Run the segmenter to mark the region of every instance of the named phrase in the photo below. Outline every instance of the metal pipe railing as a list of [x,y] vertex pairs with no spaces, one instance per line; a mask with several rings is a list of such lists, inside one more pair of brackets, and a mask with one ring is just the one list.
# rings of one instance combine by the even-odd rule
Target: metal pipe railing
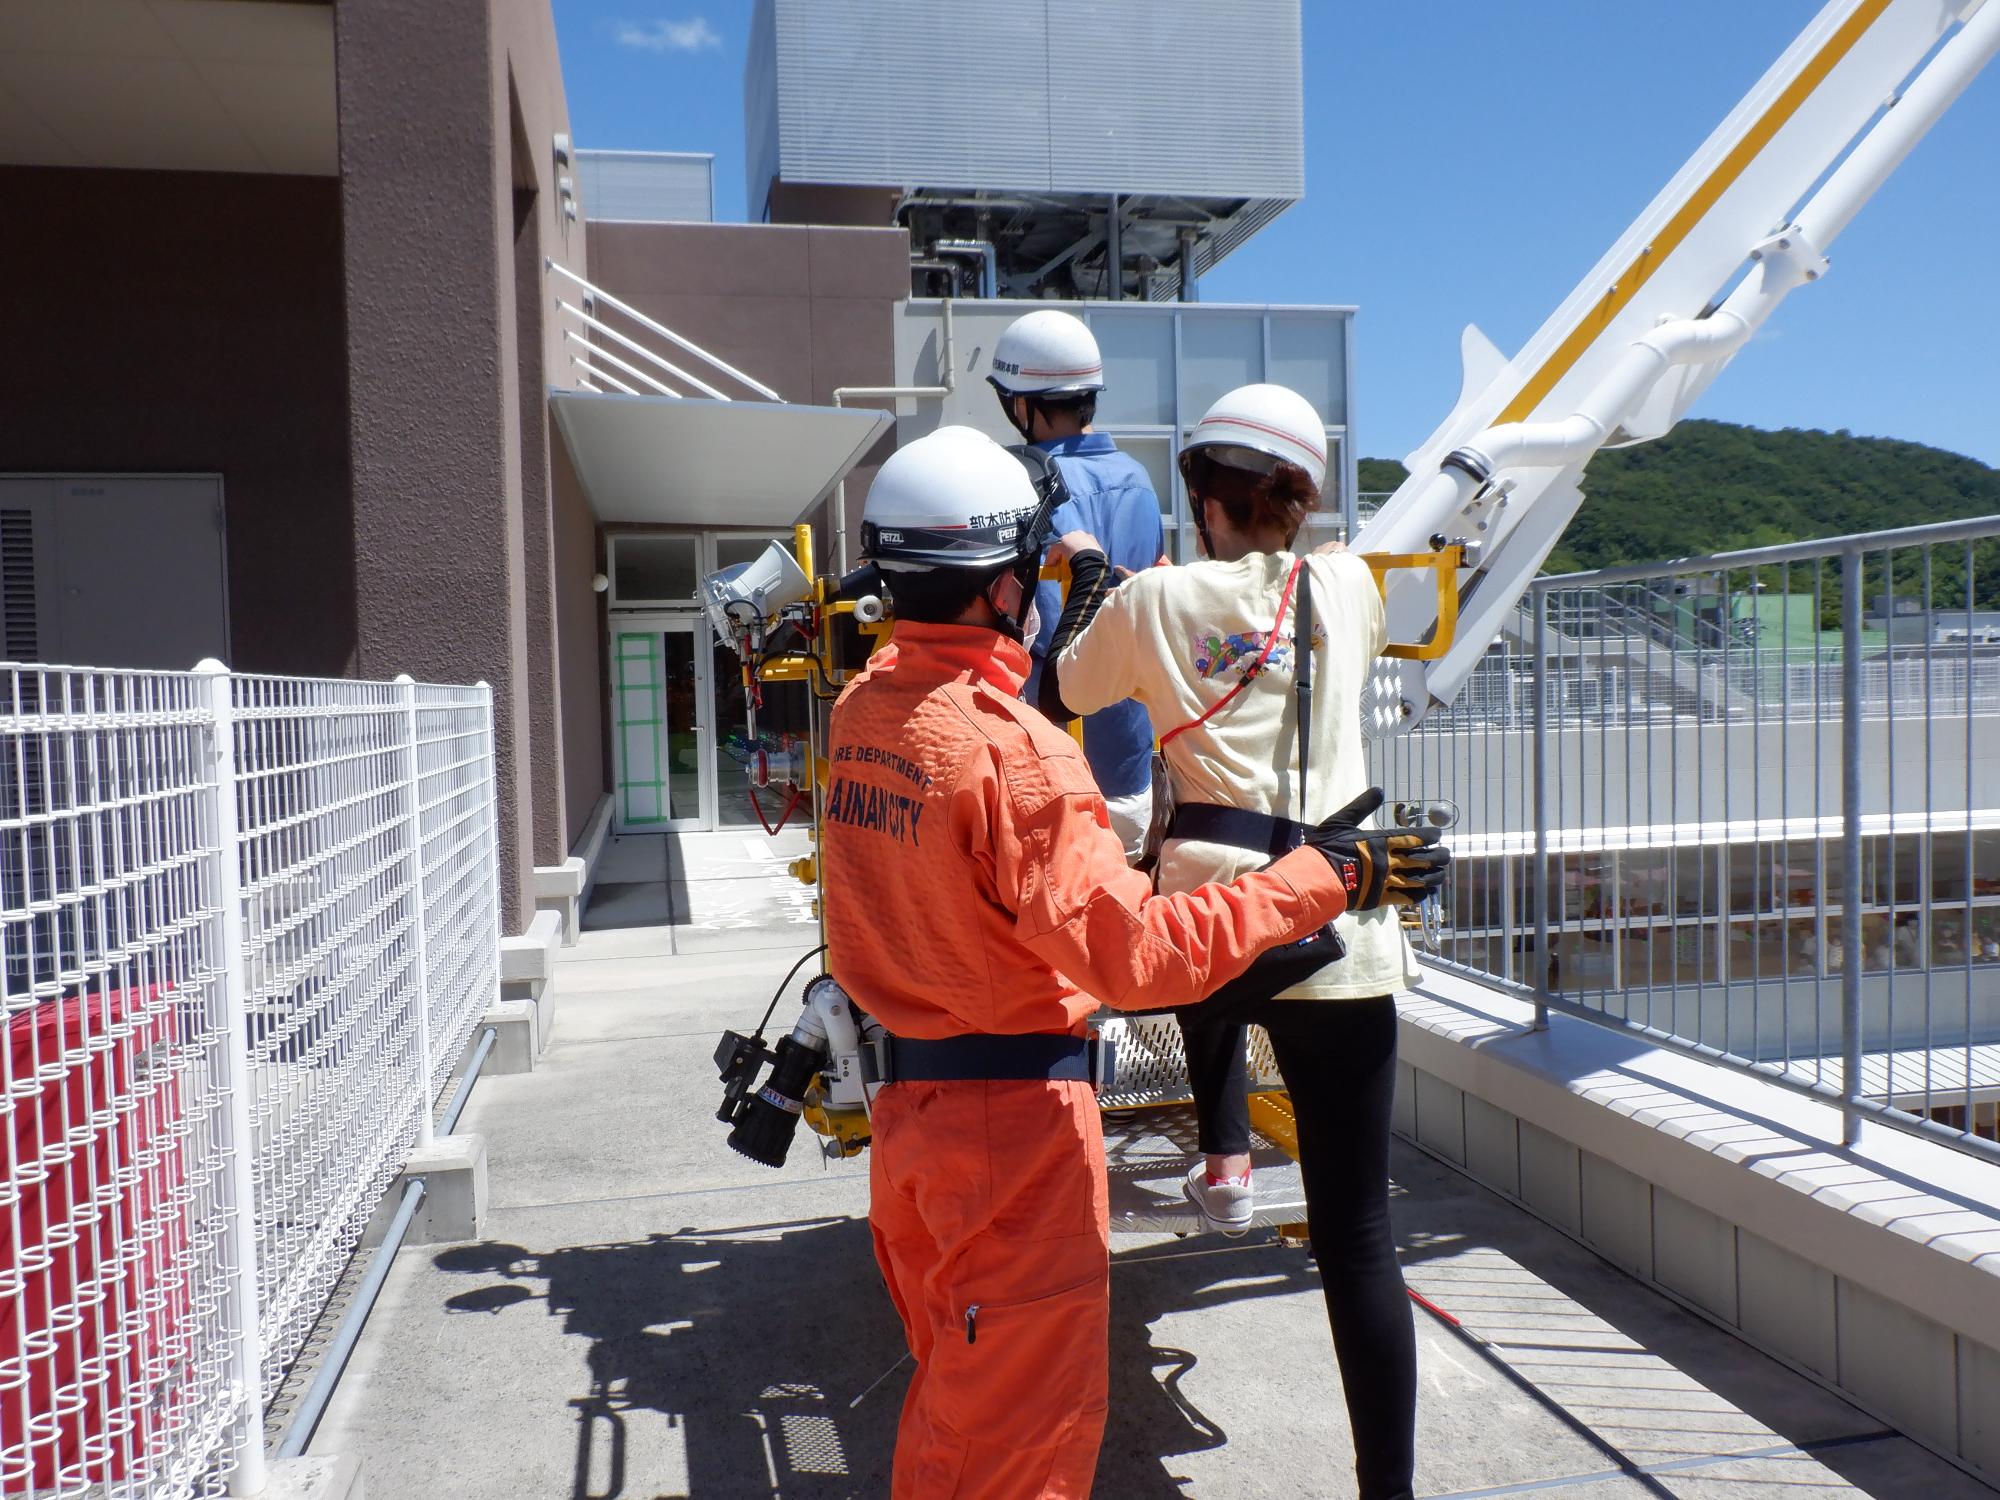
[[648,360],[672,377],[684,381],[706,395],[716,399],[729,400],[720,390],[702,381],[652,350],[559,296],[557,306],[594,330],[600,332]]
[[2000,1156],[2000,574],[1998,516],[1537,579],[1507,642],[1413,733],[1374,742],[1375,776],[1396,796],[1448,797],[1462,809],[1437,960],[1533,998],[1537,1023],[1574,1015],[1794,1086],[1839,1106],[1850,1144],[1865,1120]]
[[574,330],[564,330],[564,337],[592,357],[605,361],[650,386],[660,395],[676,397],[680,394],[656,378],[609,351],[591,344]]
[[638,391],[618,378],[598,369],[587,360],[572,353],[571,362],[579,371],[582,376],[590,380],[601,381],[628,395],[639,395]]
[[1778,565],[1790,562],[1822,561],[1854,549],[1876,552],[1983,539],[2000,535],[2000,517],[1989,516],[1789,543],[1643,564],[1620,565],[1538,578],[1534,587],[1556,589],[1655,579]]
[[707,363],[721,373],[769,400],[779,402],[784,400],[777,392],[632,306],[598,287],[552,258],[545,258],[545,268],[562,276],[580,287],[594,300],[615,309],[645,328]]
[[1851,1145],[1858,1141],[1860,1121],[1856,1108],[1860,1092],[1861,1066],[1861,990],[1864,953],[1861,917],[1863,902],[1861,819],[1862,781],[1860,734],[1860,668],[1863,573],[1861,552],[1849,549],[1842,555],[1842,691],[1841,714],[1843,905],[1843,954],[1841,1007],[1843,1143]]

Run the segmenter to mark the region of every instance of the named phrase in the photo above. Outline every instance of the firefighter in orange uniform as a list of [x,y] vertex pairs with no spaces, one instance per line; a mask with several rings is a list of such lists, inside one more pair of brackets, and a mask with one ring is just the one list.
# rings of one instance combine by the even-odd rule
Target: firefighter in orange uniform
[[899,1500],[1025,1500],[1090,1494],[1107,1399],[1108,1217],[1093,1047],[1083,1023],[1101,1002],[1126,1010],[1187,1003],[1242,973],[1262,949],[1311,936],[1349,906],[1372,902],[1402,854],[1381,835],[1328,823],[1266,869],[1174,896],[1154,896],[1147,877],[1130,869],[1077,743],[1017,699],[1031,662],[1023,638],[1052,504],[1015,456],[973,429],[945,427],[903,448],[884,464],[868,493],[862,549],[883,570],[896,617],[894,638],[844,692],[832,715],[822,837],[831,974],[892,1035],[886,1081],[873,1102],[871,1220],[878,1258],[917,1365],[900,1419],[892,1493]]

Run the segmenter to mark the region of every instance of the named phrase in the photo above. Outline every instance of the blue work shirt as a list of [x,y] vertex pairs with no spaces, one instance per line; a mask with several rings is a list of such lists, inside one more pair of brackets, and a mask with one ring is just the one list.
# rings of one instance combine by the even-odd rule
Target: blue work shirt
[[[1055,457],[1071,498],[1054,516],[1054,536],[1083,529],[1103,543],[1109,564],[1137,572],[1153,565],[1165,550],[1159,501],[1144,466],[1119,450],[1107,435],[1088,433],[1035,445]],[[1107,797],[1131,796],[1150,787],[1153,730],[1143,704],[1129,699],[1084,718],[1084,751],[1100,790]],[[1036,595],[1041,627],[1031,646],[1034,663],[1024,695],[1029,703],[1036,702],[1043,659],[1052,640],[1062,608],[1061,589],[1053,582],[1044,582]]]

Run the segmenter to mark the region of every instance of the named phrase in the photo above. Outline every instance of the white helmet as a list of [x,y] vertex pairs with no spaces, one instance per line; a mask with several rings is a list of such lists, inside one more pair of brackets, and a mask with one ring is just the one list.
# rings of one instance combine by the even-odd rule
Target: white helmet
[[1070,394],[1103,390],[1102,356],[1092,333],[1080,318],[1058,309],[1041,309],[1018,318],[1001,334],[995,346],[988,380],[1005,395]]
[[1323,487],[1327,463],[1325,423],[1311,404],[1294,390],[1274,384],[1249,384],[1226,393],[1207,410],[1182,450],[1184,456],[1200,449],[1213,449],[1212,459],[1236,467],[1268,472],[1276,459],[1302,468],[1317,491]]
[[994,569],[1040,555],[1051,508],[1019,456],[975,428],[955,425],[941,427],[897,450],[879,469],[868,491],[861,524],[862,555],[887,571],[907,571],[934,568]]

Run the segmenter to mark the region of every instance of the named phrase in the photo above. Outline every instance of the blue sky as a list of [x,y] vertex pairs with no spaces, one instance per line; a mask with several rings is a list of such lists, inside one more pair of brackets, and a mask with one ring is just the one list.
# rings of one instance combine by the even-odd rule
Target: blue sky
[[[1206,300],[1357,304],[1355,426],[1362,453],[1398,457],[1425,438],[1456,397],[1458,329],[1475,321],[1509,354],[1529,335],[1816,11],[1816,0],[1676,0],[1670,5],[1607,4],[1600,0],[1446,0],[1419,8],[1362,0],[1305,0],[1307,197],[1203,281]],[[1767,426],[1840,428],[1931,443],[2000,465],[2000,171],[2000,62],[1969,89],[1837,243],[1829,277],[1796,293],[1696,408],[1695,414]],[[575,138],[584,146],[713,151],[719,217],[741,219],[744,199],[742,69],[751,0],[553,0]],[[1160,84],[1186,87],[1198,71]]]

